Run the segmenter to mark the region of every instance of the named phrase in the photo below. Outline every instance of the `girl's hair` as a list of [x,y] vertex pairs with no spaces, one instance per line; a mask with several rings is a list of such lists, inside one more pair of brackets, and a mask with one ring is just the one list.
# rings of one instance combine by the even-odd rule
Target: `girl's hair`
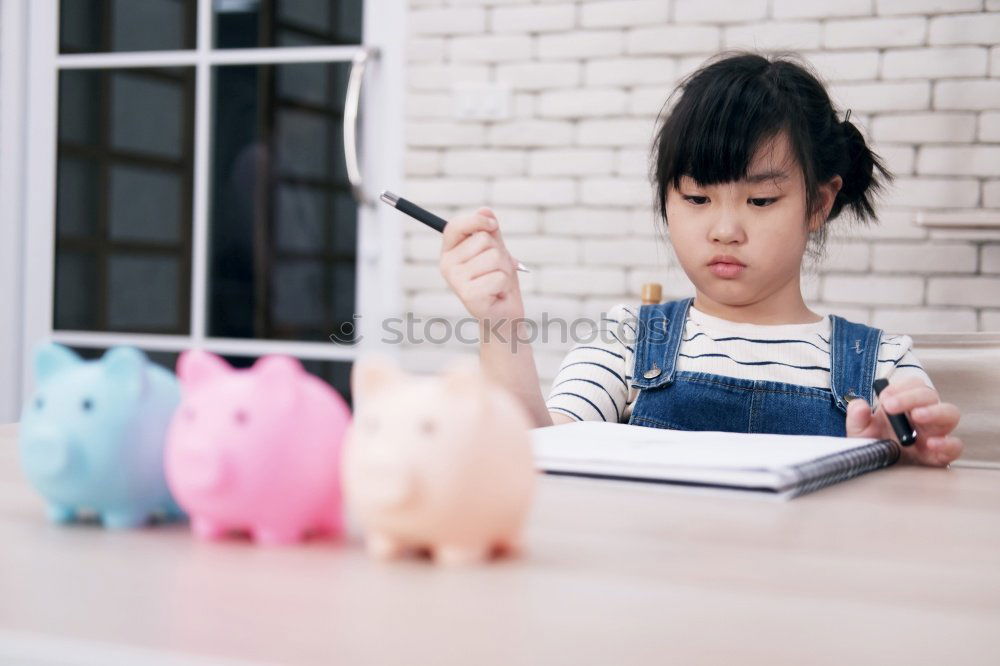
[[[857,127],[847,117],[841,122],[821,81],[795,54],[775,54],[769,58],[753,52],[724,52],[682,81],[673,95],[682,90],[681,97],[665,117],[662,113],[653,147],[652,168],[660,217],[667,224],[666,199],[670,184],[677,189],[684,174],[705,186],[744,179],[757,150],[782,131],[786,132],[792,152],[803,172],[806,194],[806,212],[813,213],[819,206],[819,186],[838,174],[844,180],[826,220],[835,219],[846,206],[860,222],[878,221],[872,199],[892,178],[879,156],[872,152]],[[827,224],[814,237],[822,248]]]

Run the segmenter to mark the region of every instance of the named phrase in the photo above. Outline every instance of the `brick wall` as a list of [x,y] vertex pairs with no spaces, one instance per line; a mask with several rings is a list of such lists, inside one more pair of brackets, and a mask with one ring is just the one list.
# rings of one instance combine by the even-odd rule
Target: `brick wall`
[[[647,160],[656,114],[677,81],[719,50],[732,47],[796,50],[808,58],[829,84],[835,101],[852,115],[897,176],[897,184],[883,201],[881,225],[865,231],[842,226],[830,239],[827,256],[803,281],[811,307],[900,332],[1000,330],[1000,230],[970,233],[931,231],[914,224],[915,211],[1000,210],[1000,0],[604,0],[410,0],[407,109],[406,195],[446,215],[485,204],[496,209],[512,254],[536,270],[520,279],[530,316],[596,317],[616,302],[637,302],[642,282],[662,282],[668,297],[688,296],[693,290],[654,226]],[[419,225],[407,225],[403,277],[407,308],[415,318],[457,318],[466,314],[437,271],[440,237]],[[512,87],[512,118],[491,122],[455,120],[451,86],[470,82],[506,82]],[[442,358],[477,348],[454,340],[442,345],[409,345],[404,356],[412,367],[434,369]],[[535,342],[537,363],[546,388],[570,342]],[[448,324],[439,323],[435,331],[444,336]]]

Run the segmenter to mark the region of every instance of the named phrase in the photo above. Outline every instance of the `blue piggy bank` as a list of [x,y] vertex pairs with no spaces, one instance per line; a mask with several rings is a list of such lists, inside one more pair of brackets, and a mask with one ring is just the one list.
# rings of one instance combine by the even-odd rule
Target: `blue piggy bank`
[[19,446],[23,471],[47,501],[50,520],[61,523],[73,521],[81,510],[95,512],[107,528],[125,528],[143,525],[154,515],[175,519],[183,515],[171,496],[164,477],[163,452],[167,428],[180,399],[179,384],[172,373],[148,361],[144,353],[132,347],[111,347],[100,360],[85,361],[71,350],[59,344],[45,343],[36,348],[34,361],[37,390],[24,406],[19,431]]

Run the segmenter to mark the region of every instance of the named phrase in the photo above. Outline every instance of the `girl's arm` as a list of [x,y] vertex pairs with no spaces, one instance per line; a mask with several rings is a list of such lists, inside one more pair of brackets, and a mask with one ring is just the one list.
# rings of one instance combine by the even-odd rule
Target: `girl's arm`
[[481,324],[480,362],[485,373],[517,396],[530,413],[531,419],[536,428],[574,421],[570,416],[548,411],[542,394],[532,349],[529,343],[521,341],[526,339],[524,330],[519,337],[515,328],[524,326],[523,319],[486,331]]
[[477,318],[480,324],[480,361],[485,373],[516,396],[528,411],[533,424],[537,427],[553,425],[553,416],[549,414],[542,395],[538,375],[530,345],[523,341],[524,310],[516,269],[517,264],[505,247],[495,215],[487,208],[481,208],[472,214],[462,215],[448,221],[444,229],[439,267],[445,279],[471,315]]

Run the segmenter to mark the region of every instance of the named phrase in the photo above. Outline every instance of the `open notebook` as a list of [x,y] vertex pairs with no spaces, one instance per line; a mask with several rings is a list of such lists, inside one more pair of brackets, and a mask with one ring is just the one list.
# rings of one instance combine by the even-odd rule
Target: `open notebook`
[[889,440],[811,436],[678,431],[623,424],[587,421],[533,429],[531,433],[538,467],[550,474],[719,488],[771,493],[790,498],[893,464],[900,456],[899,445]]

